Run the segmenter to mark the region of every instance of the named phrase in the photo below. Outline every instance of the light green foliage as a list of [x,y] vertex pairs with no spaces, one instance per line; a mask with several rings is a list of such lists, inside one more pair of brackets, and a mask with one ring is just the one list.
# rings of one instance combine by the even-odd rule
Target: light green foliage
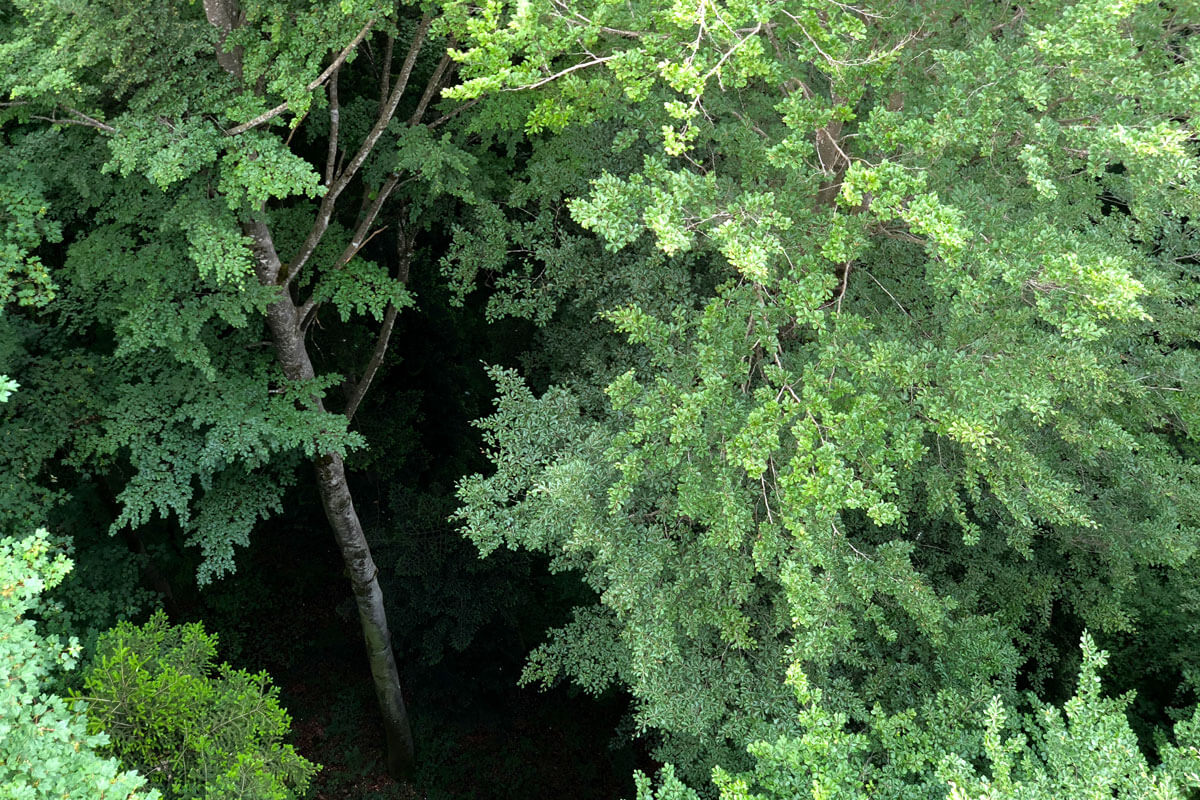
[[659,776],[659,787],[655,789],[651,781],[643,773],[636,773],[635,778],[637,795],[635,800],[698,800],[699,796],[680,781],[675,775],[674,767],[668,763],[662,770]]
[[[1154,636],[1164,622],[1135,599],[1164,573],[1179,581],[1195,571],[1200,479],[1190,443],[1196,434],[1196,185],[1194,3],[1028,3],[1015,10],[981,2],[597,2],[582,4],[492,2],[460,22],[461,98],[500,89],[548,93],[562,106],[553,121],[534,103],[526,130],[595,130],[597,119],[620,120],[641,134],[611,137],[621,161],[596,158],[589,188],[567,190],[572,220],[602,238],[609,250],[560,278],[552,259],[479,257],[475,263],[513,276],[547,274],[545,294],[576,308],[596,308],[634,347],[607,347],[603,370],[564,364],[542,397],[501,375],[499,409],[484,424],[496,473],[463,481],[461,520],[481,548],[530,547],[585,575],[604,611],[579,616],[530,661],[534,676],[600,686],[617,676],[634,691],[639,723],[661,731],[689,781],[718,759],[724,745],[792,732],[783,665],[798,661],[828,712],[852,729],[911,713],[926,725],[950,708],[976,721],[993,694],[1016,709],[1019,672],[1039,685],[1069,655],[1046,638],[1055,612],[1106,636]],[[696,293],[628,292],[620,256],[644,260],[648,245],[717,279]],[[518,226],[494,214],[462,251],[519,240]],[[954,748],[970,761],[985,756],[980,737]],[[607,385],[608,407],[580,401],[598,386]]]
[[56,671],[74,666],[79,644],[39,633],[34,619],[46,610],[41,595],[61,582],[71,568],[71,561],[52,551],[47,533],[41,531],[24,539],[0,538],[0,745],[0,796],[14,800],[57,800],[68,797],[84,797],[99,800],[155,800],[159,792],[143,789],[146,780],[135,772],[124,770],[117,760],[100,754],[108,741],[107,735],[88,731],[84,715],[47,690],[47,683]]
[[216,640],[198,623],[172,626],[161,611],[140,627],[125,622],[101,637],[95,659],[83,673],[83,697],[87,702],[91,730],[109,732],[107,751],[141,770],[167,797],[260,800],[280,800],[301,795],[317,768],[282,741],[291,723],[265,673],[252,674],[223,665],[215,666]]
[[[1200,714],[1175,725],[1175,742],[1162,744],[1155,767],[1142,754],[1125,716],[1129,698],[1108,698],[1102,695],[1099,673],[1107,657],[1084,635],[1083,660],[1076,694],[1060,707],[1035,703],[1033,711],[1012,722],[998,696],[976,712],[980,718],[966,722],[955,719],[952,704],[943,702],[939,715],[916,719],[911,715],[876,715],[865,732],[850,732],[845,717],[822,710],[819,691],[808,688],[802,672],[794,669],[789,679],[801,704],[803,736],[753,744],[754,771],[734,776],[718,768],[713,775],[722,800],[768,800],[947,797],[951,800],[1051,800],[1057,798],[1151,798],[1183,800],[1200,784],[1200,741],[1196,740]],[[963,746],[981,743],[987,764],[983,775],[962,753]],[[660,776],[663,796],[679,784],[671,771]]]

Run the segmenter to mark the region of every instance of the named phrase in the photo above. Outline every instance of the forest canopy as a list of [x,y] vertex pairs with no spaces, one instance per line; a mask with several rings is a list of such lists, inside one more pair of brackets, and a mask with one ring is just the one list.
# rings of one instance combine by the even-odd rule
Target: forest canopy
[[[521,685],[629,698],[621,735],[637,737],[658,774],[629,784],[639,799],[1195,797],[1200,785],[1200,465],[1197,461],[1200,220],[1200,3],[1135,0],[1005,3],[992,0],[489,0],[485,2],[0,0],[0,571],[18,638],[0,641],[10,678],[0,709],[24,731],[46,713],[83,759],[4,754],[0,785],[34,798],[53,781],[121,781],[169,796],[302,797],[318,756],[283,742],[290,722],[265,674],[222,665],[201,620],[257,613],[221,586],[287,586],[324,556],[295,551],[282,563],[248,555],[292,525],[332,541],[339,573],[324,610],[357,621],[387,772],[421,790],[422,747],[406,705],[420,667],[510,624],[522,646]],[[112,687],[137,684],[174,699],[152,714]],[[292,617],[259,637],[317,636]],[[224,726],[222,713],[248,703],[253,730]]]

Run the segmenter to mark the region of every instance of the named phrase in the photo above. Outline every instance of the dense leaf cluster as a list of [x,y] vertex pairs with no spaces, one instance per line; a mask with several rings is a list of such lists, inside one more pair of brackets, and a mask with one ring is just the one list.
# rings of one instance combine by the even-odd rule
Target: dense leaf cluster
[[303,792],[317,768],[281,741],[290,724],[266,673],[252,674],[223,665],[215,666],[216,640],[197,623],[173,627],[161,611],[139,628],[124,622],[100,638],[94,659],[82,676],[83,697],[87,700],[90,729],[110,732],[106,751],[140,771],[168,797],[241,798],[259,800],[285,800]]

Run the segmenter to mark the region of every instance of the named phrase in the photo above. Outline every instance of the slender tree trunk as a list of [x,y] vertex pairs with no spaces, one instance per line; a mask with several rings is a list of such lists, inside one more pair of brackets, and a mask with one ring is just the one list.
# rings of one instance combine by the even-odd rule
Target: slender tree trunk
[[[322,453],[314,458],[318,491],[350,578],[356,601],[375,690],[386,733],[388,773],[400,780],[410,780],[415,763],[411,730],[403,698],[376,567],[347,483],[343,459],[335,453]],[[302,315],[294,300],[269,228],[261,218],[243,223],[243,232],[252,240],[257,278],[262,285],[278,287],[280,296],[267,308],[267,320],[281,369],[290,381],[312,380],[315,373],[305,340]],[[305,245],[306,253],[293,264],[293,275],[311,254],[333,215],[333,202],[368,155],[395,111],[431,22],[428,15],[422,19],[399,80],[362,148],[339,179],[332,179],[320,208],[318,222]],[[215,54],[219,64],[239,83],[243,72],[241,49],[224,50],[224,38],[244,20],[236,0],[203,0],[207,19],[222,35]],[[325,410],[318,398],[318,408]]]
[[[386,732],[388,772],[395,778],[406,781],[411,777],[415,763],[411,729],[403,697],[376,566],[348,485],[342,458],[334,453],[325,453],[314,459],[318,489],[327,518],[333,531],[352,584],[376,694]],[[267,310],[268,325],[282,369],[289,380],[309,380],[315,375],[300,323],[300,314],[287,289],[281,289],[281,295]],[[280,270],[280,263],[269,229],[262,221],[245,224],[244,231],[253,239],[259,280],[268,285],[274,284]]]
[[354,506],[346,479],[343,461],[336,453],[317,457],[315,464],[321,499],[350,574],[378,703],[383,719],[387,742],[388,770],[392,776],[402,780],[411,778],[415,762],[411,729],[401,690],[377,569]]

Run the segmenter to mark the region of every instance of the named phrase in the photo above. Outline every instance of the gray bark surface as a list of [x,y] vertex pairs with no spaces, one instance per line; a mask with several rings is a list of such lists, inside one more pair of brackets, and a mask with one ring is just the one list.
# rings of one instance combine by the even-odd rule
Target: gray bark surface
[[[387,744],[388,771],[396,779],[405,780],[411,778],[415,764],[411,727],[404,702],[376,565],[354,505],[342,458],[336,452],[317,455],[314,461],[318,490],[327,519],[333,531],[352,585],[377,700],[383,720]],[[281,288],[280,297],[267,308],[267,321],[279,362],[287,379],[297,381],[311,379],[315,374],[300,325],[300,314],[288,291]],[[272,286],[280,271],[281,264],[268,227],[261,220],[245,223],[243,230],[254,242],[256,271],[261,282]],[[324,411],[324,406],[318,398],[317,405]]]
[[[388,773],[400,780],[410,780],[415,763],[411,728],[403,697],[375,561],[354,505],[341,456],[335,453],[323,453],[314,458],[318,491],[349,576],[356,602],[375,691],[386,731]],[[256,275],[261,285],[279,287],[279,297],[267,308],[267,323],[283,373],[291,381],[313,379],[314,370],[304,337],[303,317],[293,300],[269,226],[260,217],[244,222],[243,231],[253,242]],[[333,201],[368,155],[396,107],[430,25],[429,16],[422,18],[399,84],[392,91],[387,107],[348,169],[334,181],[321,204],[314,230],[318,241],[333,213]],[[206,17],[222,34],[215,56],[227,73],[240,83],[243,73],[242,56],[239,47],[227,52],[223,47],[225,36],[244,20],[236,0],[203,0]],[[315,400],[320,411],[326,410],[319,399]]]

